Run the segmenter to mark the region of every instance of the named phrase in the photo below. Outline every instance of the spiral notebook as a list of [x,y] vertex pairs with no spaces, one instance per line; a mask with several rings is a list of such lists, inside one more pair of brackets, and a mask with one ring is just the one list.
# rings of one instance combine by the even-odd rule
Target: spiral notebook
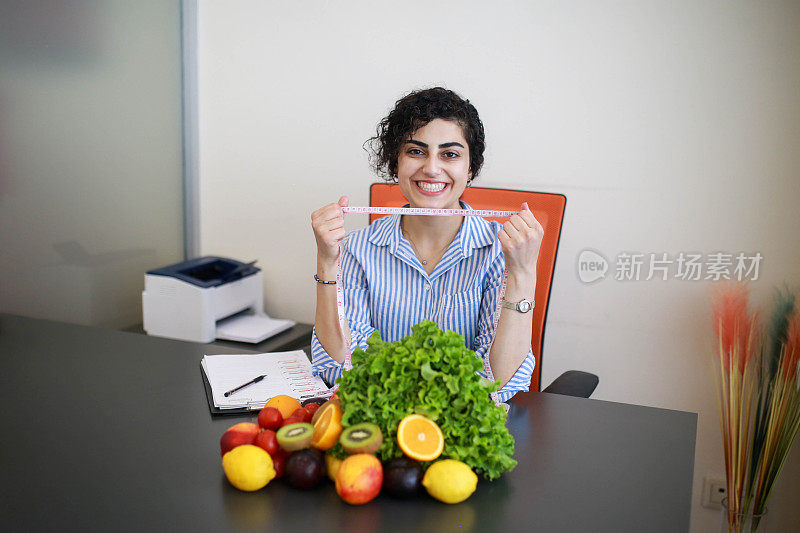
[[[210,411],[215,414],[232,414],[261,409],[270,398],[279,395],[289,395],[301,401],[309,398],[330,396],[332,392],[319,376],[313,376],[310,360],[302,350],[255,354],[239,354],[205,355],[201,361],[201,366]],[[227,392],[261,375],[266,376],[260,382],[249,385],[227,397],[223,396]]]

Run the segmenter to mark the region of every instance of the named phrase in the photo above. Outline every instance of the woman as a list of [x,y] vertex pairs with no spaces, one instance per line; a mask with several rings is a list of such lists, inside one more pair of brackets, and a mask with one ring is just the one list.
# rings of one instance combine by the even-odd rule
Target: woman
[[[312,345],[313,368],[331,383],[340,375],[346,355],[358,346],[366,348],[366,339],[377,329],[385,341],[394,341],[411,334],[411,326],[426,318],[437,322],[442,329],[458,331],[481,359],[488,357],[492,373],[502,384],[497,397],[505,402],[518,391],[527,391],[535,362],[530,346],[532,315],[523,301],[533,303],[537,260],[543,231],[526,204],[503,225],[479,217],[394,215],[380,219],[345,238],[343,208],[349,204],[346,196],[313,212],[312,224],[317,244],[317,304]],[[451,91],[439,87],[410,93],[398,101],[388,116],[381,121],[372,143],[375,171],[397,183],[411,208],[471,209],[459,199],[481,169],[485,144],[483,127],[475,107]],[[337,313],[335,277],[340,252],[348,331],[342,332]],[[493,324],[504,268],[509,271],[503,306],[495,334]],[[352,343],[345,345],[348,334]]]

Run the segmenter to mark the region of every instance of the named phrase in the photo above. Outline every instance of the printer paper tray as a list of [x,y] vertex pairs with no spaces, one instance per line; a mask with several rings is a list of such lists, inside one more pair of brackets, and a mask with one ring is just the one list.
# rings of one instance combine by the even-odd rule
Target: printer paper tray
[[217,323],[216,334],[217,339],[222,339],[240,342],[257,343],[288,329],[295,325],[295,321],[279,319],[273,319],[266,315],[258,314],[238,314],[220,321]]

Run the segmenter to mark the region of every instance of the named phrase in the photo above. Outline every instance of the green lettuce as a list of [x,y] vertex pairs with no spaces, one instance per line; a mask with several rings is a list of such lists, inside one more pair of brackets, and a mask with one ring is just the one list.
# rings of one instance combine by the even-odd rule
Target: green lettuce
[[[466,348],[463,336],[451,331],[442,332],[433,321],[425,320],[412,327],[412,335],[395,342],[384,342],[377,331],[369,338],[367,351],[356,349],[352,356],[353,369],[344,373],[337,381],[344,413],[342,422],[345,427],[363,422],[373,422],[381,428],[384,439],[378,455],[384,462],[403,455],[396,441],[397,427],[402,418],[413,413],[425,415],[435,421],[442,430],[445,440],[442,456],[464,462],[485,478],[494,479],[518,464],[513,458],[514,440],[505,426],[506,410],[492,402],[489,394],[499,388],[499,381],[491,382],[476,374],[484,368],[475,353]],[[331,452],[341,455],[341,448],[337,445]]]

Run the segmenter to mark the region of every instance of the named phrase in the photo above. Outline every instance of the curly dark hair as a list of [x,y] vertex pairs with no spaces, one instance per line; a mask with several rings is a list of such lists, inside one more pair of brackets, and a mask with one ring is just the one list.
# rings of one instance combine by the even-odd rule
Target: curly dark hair
[[484,160],[485,141],[484,128],[476,109],[471,103],[452,91],[441,87],[435,87],[413,91],[397,101],[394,108],[377,126],[375,136],[367,140],[364,147],[369,153],[371,166],[379,176],[388,181],[392,181],[396,176],[398,159],[402,144],[410,138],[413,133],[436,118],[446,119],[458,123],[469,146],[470,168],[472,179],[478,176]]

